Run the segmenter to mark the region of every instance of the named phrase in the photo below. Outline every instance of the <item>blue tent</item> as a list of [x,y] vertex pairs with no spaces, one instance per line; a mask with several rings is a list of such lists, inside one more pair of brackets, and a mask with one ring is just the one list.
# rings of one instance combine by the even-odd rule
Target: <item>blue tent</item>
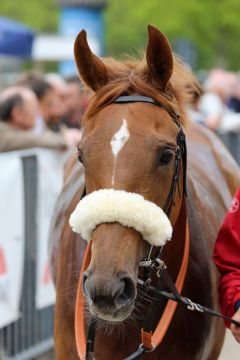
[[11,20],[4,17],[0,17],[0,56],[2,55],[23,58],[30,58],[31,56],[32,45],[34,37],[34,32],[29,28],[21,24]]

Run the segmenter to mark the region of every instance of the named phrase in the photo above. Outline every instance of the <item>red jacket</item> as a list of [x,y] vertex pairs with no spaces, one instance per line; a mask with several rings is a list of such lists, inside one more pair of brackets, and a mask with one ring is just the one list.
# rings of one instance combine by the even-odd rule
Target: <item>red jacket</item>
[[213,257],[215,263],[220,273],[220,277],[219,290],[221,307],[223,314],[232,317],[240,304],[240,231],[240,187],[233,199],[230,209],[226,215],[217,237]]

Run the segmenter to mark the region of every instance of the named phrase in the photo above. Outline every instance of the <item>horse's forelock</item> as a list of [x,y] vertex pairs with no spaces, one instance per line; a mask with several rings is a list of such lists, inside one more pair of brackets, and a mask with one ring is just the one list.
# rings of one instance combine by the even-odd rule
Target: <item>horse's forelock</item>
[[185,106],[192,101],[192,98],[201,92],[198,82],[192,73],[181,61],[175,54],[174,57],[174,71],[166,90],[164,92],[159,88],[157,88],[149,81],[147,73],[147,67],[145,59],[141,61],[137,61],[128,57],[125,61],[121,62],[111,58],[105,59],[105,62],[108,66],[109,72],[109,82],[94,94],[84,117],[83,122],[87,122],[89,118],[95,114],[107,105],[111,103],[118,97],[122,95],[126,95],[139,94],[151,97],[155,100],[176,112],[180,113],[180,120],[183,125],[186,118],[185,110]]

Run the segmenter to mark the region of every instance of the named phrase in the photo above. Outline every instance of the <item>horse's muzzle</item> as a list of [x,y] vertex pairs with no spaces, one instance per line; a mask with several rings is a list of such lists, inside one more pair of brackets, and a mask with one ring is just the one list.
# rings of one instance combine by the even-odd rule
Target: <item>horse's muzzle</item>
[[123,272],[118,273],[114,278],[109,278],[107,279],[87,271],[84,273],[83,280],[83,290],[92,314],[98,318],[105,321],[114,322],[122,321],[131,314],[136,296],[136,286],[134,281],[127,273]]

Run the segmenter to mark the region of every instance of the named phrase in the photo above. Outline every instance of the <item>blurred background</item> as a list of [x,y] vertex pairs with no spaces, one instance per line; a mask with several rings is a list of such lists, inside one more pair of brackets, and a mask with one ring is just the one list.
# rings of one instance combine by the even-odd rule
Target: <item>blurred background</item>
[[[100,55],[107,55],[118,56],[124,54],[136,55],[137,51],[144,48],[146,41],[146,26],[150,23],[160,28],[169,38],[175,51],[181,55],[196,70],[208,70],[214,67],[222,67],[229,70],[235,71],[239,70],[240,49],[238,43],[240,30],[239,15],[240,5],[238,0],[204,0],[200,2],[189,0],[184,1],[172,0],[171,2],[154,0],[149,1],[139,0],[136,4],[135,0],[48,0],[36,1],[22,0],[20,6],[13,0],[2,0],[0,6],[0,15],[21,23],[28,27],[29,39],[31,32],[33,37],[33,45],[29,52],[24,54],[19,53],[19,59],[22,55],[29,61],[21,66],[25,67],[36,66],[48,71],[59,69],[59,60],[72,60],[72,41],[77,32],[82,28],[86,28],[92,41],[92,48]],[[1,45],[4,41],[4,25],[1,18]],[[63,67],[62,72],[66,75],[69,70]],[[12,31],[18,33],[12,23]],[[4,56],[2,44],[0,52]],[[51,44],[55,44],[55,48],[51,48]]]
[[[54,206],[63,184],[64,165],[81,138],[81,120],[91,96],[78,77],[73,58],[73,44],[76,36],[81,29],[86,29],[90,48],[99,56],[112,56],[120,59],[126,54],[137,56],[145,49],[147,41],[147,24],[153,24],[167,35],[175,52],[181,56],[197,77],[202,87],[202,94],[196,95],[188,109],[189,119],[207,127],[221,138],[235,159],[240,165],[240,48],[239,44],[240,28],[240,0],[147,0],[20,0],[0,0],[0,215],[0,360],[53,359],[53,318],[55,294],[51,279],[48,258],[48,241],[50,221]],[[237,353],[234,349],[234,344],[229,343],[220,359],[237,359]]]

